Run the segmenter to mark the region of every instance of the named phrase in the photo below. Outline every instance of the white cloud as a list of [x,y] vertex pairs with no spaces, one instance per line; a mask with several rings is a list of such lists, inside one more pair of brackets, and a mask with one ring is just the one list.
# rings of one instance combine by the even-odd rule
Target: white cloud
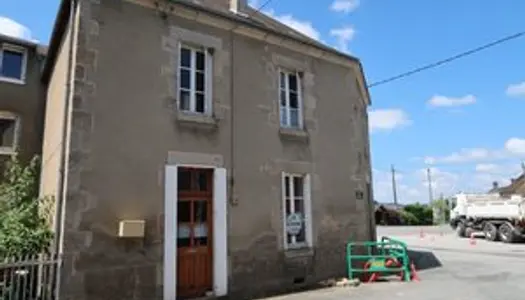
[[436,157],[430,156],[424,157],[424,161],[426,164],[447,163],[459,163],[477,161],[489,158],[494,155],[497,155],[487,149],[483,148],[466,148],[456,152],[452,153],[452,154],[440,157]]
[[514,137],[509,139],[508,139],[505,144],[505,149],[512,154],[517,155],[524,155],[525,153],[525,139],[523,139]]
[[475,166],[475,170],[478,172],[483,173],[489,173],[497,171],[499,168],[499,166],[495,164],[489,163],[480,163]]
[[291,14],[277,15],[271,10],[263,12],[264,13],[282,23],[294,29],[307,36],[316,40],[320,40],[321,34],[313,25],[310,21],[305,21],[297,19]]
[[331,29],[330,31],[330,35],[334,37],[336,37],[335,38],[337,42],[337,47],[340,51],[345,52],[349,52],[348,43],[352,40],[355,35],[355,29],[351,26],[343,26],[345,27]]
[[453,164],[475,162],[491,162],[504,159],[508,159],[525,158],[525,139],[523,138],[512,137],[507,140],[502,147],[498,149],[476,148],[465,148],[444,156],[428,156],[421,158],[414,158],[414,160],[422,160],[426,164],[431,165],[443,163],[446,164]]
[[412,122],[409,118],[407,113],[400,109],[377,109],[369,111],[369,126],[371,132],[378,131],[390,131],[397,128],[410,125]]
[[521,96],[525,97],[525,81],[523,82],[509,85],[506,90],[506,94],[509,96],[514,97],[521,97]]
[[475,103],[476,101],[476,97],[472,95],[468,95],[461,97],[448,97],[440,95],[435,95],[430,99],[427,101],[428,105],[435,107],[454,107],[470,105]]
[[337,0],[333,1],[330,7],[331,10],[337,12],[345,13],[346,14],[352,12],[356,10],[360,3],[360,1],[358,0]]
[[0,16],[0,34],[1,34],[17,38],[28,40],[33,40],[31,32],[28,28],[21,24],[11,19],[6,17]]
[[[501,187],[510,183],[510,178],[515,178],[521,170],[518,163],[513,165],[498,165],[498,173],[483,172],[482,173],[471,170],[454,171],[441,168],[431,167],[430,171],[432,187],[432,194],[434,199],[442,196],[447,197],[460,192],[475,193],[483,193],[492,188],[493,182],[497,182]],[[416,203],[414,202],[428,203],[429,199],[428,178],[427,169],[423,168],[412,171],[405,172],[404,177],[397,180],[397,195],[399,203]],[[392,182],[388,171],[374,170],[374,199],[383,203],[389,203],[393,202]]]

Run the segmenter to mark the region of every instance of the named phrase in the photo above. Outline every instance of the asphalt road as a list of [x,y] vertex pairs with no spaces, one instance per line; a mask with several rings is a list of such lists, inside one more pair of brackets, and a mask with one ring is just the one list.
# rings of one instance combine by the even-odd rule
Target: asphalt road
[[356,288],[331,288],[271,298],[273,300],[337,300],[348,299],[371,300],[389,300],[397,298],[407,300],[472,300],[513,300],[522,299],[525,292],[525,244],[508,244],[489,242],[482,239],[471,240],[458,238],[447,226],[440,227],[378,227],[378,237],[388,236],[405,241],[414,255],[416,263],[420,268],[419,272],[420,282],[403,283],[398,281],[364,284]]

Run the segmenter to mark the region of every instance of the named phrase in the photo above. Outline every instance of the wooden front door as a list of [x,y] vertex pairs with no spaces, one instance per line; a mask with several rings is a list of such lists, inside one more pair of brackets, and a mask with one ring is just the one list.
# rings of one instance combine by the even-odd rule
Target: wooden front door
[[177,216],[177,294],[179,299],[184,299],[204,296],[206,292],[212,290],[212,284],[213,264],[212,259],[213,255],[212,251],[213,247],[212,229],[213,169],[187,168],[178,168],[178,193]]

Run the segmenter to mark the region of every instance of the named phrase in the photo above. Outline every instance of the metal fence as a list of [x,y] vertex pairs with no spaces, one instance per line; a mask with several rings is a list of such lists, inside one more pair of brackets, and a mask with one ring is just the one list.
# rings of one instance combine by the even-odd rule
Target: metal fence
[[43,254],[23,257],[0,258],[0,300],[56,300],[55,292],[58,270],[57,268],[59,260],[57,255]]

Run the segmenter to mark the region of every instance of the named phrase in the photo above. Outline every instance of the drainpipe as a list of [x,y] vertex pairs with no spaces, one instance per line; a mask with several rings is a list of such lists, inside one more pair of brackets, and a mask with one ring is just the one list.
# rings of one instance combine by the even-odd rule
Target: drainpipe
[[230,110],[230,178],[229,182],[230,186],[230,200],[232,205],[236,205],[235,192],[234,193],[235,169],[235,127],[234,123],[235,119],[235,100],[234,85],[235,65],[234,61],[235,59],[234,50],[235,34],[232,29],[230,32],[230,42],[231,46],[230,57],[230,101],[231,105]]
[[72,97],[72,82],[74,54],[74,49],[76,38],[77,30],[75,23],[78,2],[75,0],[64,0],[71,2],[69,16],[69,25],[71,29],[69,45],[67,68],[65,92],[64,105],[64,112],[62,136],[58,184],[58,193],[56,201],[56,209],[55,240],[54,250],[56,255],[58,252],[58,262],[56,278],[56,288],[55,293],[56,299],[59,299],[61,282],[61,272],[63,260],[64,227],[65,221],[65,209],[66,187],[65,189],[66,164],[68,157],[66,156],[67,146],[69,144],[67,140],[70,121],[71,121],[69,113],[70,104]]

